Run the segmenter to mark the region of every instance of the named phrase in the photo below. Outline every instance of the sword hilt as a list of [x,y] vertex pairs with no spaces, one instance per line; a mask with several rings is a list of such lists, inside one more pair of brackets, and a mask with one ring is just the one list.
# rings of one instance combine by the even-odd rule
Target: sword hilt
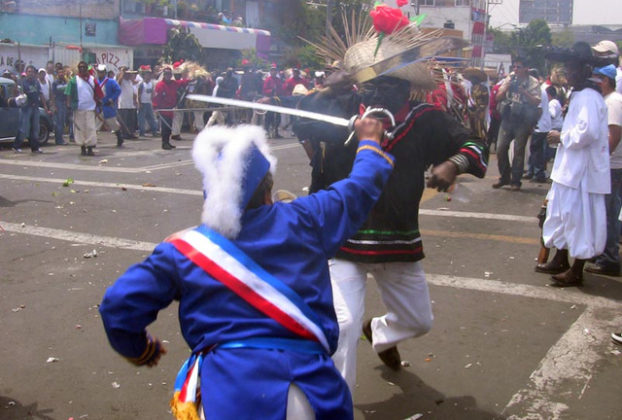
[[[390,119],[391,123],[391,127],[395,127],[395,119],[392,113],[388,109],[382,108],[376,108],[368,107],[365,111],[361,116],[355,115],[351,117],[348,124],[348,128],[350,131],[350,133],[344,144],[346,146],[350,143],[353,138],[355,133],[354,129],[354,125],[356,120],[365,118],[373,114],[382,114]],[[385,130],[383,136],[389,139],[389,140],[393,137],[393,133]]]

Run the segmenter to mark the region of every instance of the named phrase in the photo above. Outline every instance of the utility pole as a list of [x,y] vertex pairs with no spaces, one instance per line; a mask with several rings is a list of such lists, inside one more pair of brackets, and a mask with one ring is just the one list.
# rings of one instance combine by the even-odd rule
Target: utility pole
[[489,5],[499,5],[503,4],[503,0],[485,0],[486,3],[485,6],[484,29],[482,41],[482,47],[480,61],[480,69],[483,69],[485,64],[486,48],[486,41],[488,32],[489,16]]
[[333,0],[326,0],[326,19],[325,26],[326,24],[325,30],[326,36],[329,37],[330,35],[330,28],[332,24],[332,18]]

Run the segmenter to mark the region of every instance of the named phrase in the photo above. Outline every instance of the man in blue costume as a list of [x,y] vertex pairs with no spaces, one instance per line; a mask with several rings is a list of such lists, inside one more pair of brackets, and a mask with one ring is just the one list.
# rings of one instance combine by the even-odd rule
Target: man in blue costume
[[121,132],[121,128],[119,123],[117,120],[117,102],[121,93],[121,89],[118,83],[112,78],[107,77],[106,66],[100,63],[97,67],[97,77],[99,84],[104,92],[104,97],[102,100],[102,106],[103,120],[111,131],[115,133],[117,138],[117,147],[121,147],[124,141]]
[[[351,237],[366,219],[392,170],[393,158],[379,147],[383,129],[378,121],[367,118],[356,122],[357,137],[361,139],[351,175],[327,189],[289,203],[272,203],[271,192],[275,160],[269,151],[263,130],[257,126],[215,127],[201,131],[193,147],[194,164],[203,174],[205,199],[201,225],[173,235],[160,244],[145,261],[129,268],[106,293],[99,310],[112,348],[137,365],[154,366],[165,351],[160,341],[147,333],[146,327],[156,319],[158,311],[177,299],[182,333],[193,353],[180,372],[172,405],[173,413],[179,417],[204,410],[205,418],[308,419],[347,419],[353,417],[351,394],[329,356],[336,350],[339,331],[333,306],[328,264],[346,238]],[[197,376],[201,377],[199,398],[197,391]]]

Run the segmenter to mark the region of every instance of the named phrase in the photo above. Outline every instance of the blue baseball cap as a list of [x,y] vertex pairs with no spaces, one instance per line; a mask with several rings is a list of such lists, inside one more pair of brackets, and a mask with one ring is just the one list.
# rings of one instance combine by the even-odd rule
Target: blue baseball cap
[[593,74],[602,75],[607,77],[610,79],[615,80],[616,78],[616,67],[612,64],[609,65],[601,67],[597,67],[593,69]]

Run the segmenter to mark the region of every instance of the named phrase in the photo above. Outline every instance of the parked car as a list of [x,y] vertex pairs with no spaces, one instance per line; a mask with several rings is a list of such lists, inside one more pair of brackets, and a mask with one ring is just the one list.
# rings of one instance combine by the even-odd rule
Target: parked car
[[[2,106],[7,105],[8,101],[15,89],[15,83],[12,79],[0,77],[0,94],[5,100],[0,102],[0,142],[12,142],[17,135],[19,126],[19,108],[13,104],[10,106]],[[43,108],[39,108],[40,127],[39,136],[39,142],[42,146],[48,142],[53,126],[52,118],[47,114]]]

